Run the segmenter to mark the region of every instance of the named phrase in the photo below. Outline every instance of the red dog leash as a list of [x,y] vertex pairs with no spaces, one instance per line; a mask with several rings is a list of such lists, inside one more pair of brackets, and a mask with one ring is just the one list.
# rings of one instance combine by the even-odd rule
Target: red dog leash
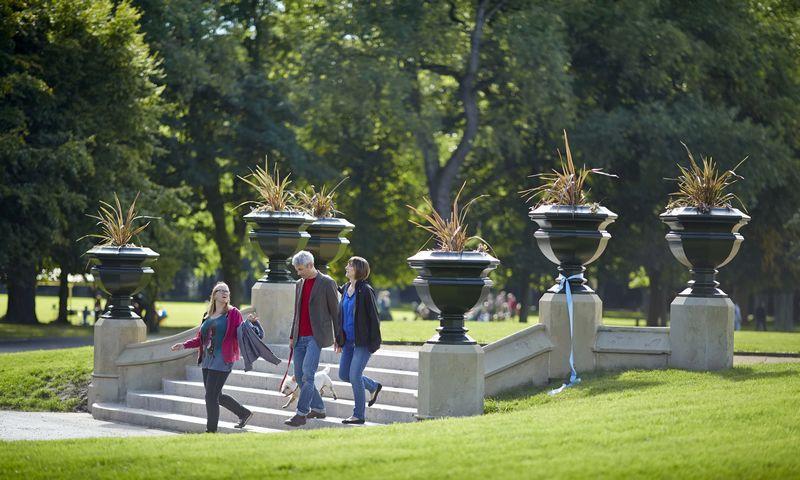
[[287,378],[288,373],[292,359],[293,353],[293,341],[290,347],[290,354],[287,361],[287,366],[286,371],[280,383],[278,391],[281,392],[286,378]]

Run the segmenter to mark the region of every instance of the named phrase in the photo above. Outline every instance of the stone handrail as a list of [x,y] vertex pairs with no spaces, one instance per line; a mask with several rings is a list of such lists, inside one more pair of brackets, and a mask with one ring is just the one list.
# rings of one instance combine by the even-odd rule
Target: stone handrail
[[494,395],[506,390],[525,385],[546,383],[548,379],[548,372],[549,360],[547,355],[552,349],[552,344],[549,339],[545,325],[537,324],[484,346],[485,361],[485,395]]
[[[128,366],[149,364],[175,360],[196,354],[196,350],[181,350],[173,352],[169,349],[174,343],[182,342],[194,337],[200,327],[199,325],[179,333],[170,336],[144,342],[127,345],[125,349],[116,360],[116,366]],[[253,307],[248,307],[240,310],[244,318],[250,313],[256,312]]]
[[144,342],[132,344],[128,345],[116,360],[116,366],[125,366],[140,365],[152,363],[157,363],[179,359],[192,355],[196,355],[196,351],[192,349],[186,350],[171,351],[170,348],[174,343],[182,342],[194,337],[200,327],[197,326],[185,331],[170,336]]
[[603,370],[650,369],[667,368],[671,354],[670,337],[670,329],[666,327],[628,327],[601,325],[597,329],[593,350],[596,362],[596,368]]
[[671,352],[668,327],[629,327],[602,325],[597,330],[597,337],[594,348],[594,352],[603,353],[648,354],[667,354]]

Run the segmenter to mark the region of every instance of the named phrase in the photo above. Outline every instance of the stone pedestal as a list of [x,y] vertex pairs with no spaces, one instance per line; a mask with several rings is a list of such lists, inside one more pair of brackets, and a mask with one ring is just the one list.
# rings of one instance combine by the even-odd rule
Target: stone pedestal
[[293,318],[296,289],[296,283],[268,283],[259,281],[254,284],[251,291],[251,303],[256,312],[265,331],[265,335],[263,341],[267,344],[287,344],[289,340]]
[[94,366],[91,383],[89,387],[88,402],[90,406],[97,402],[118,402],[124,400],[126,389],[116,361],[127,345],[146,341],[147,329],[145,324],[140,318],[132,319],[101,318],[94,326]]
[[679,296],[672,302],[670,312],[670,344],[671,348],[670,367],[692,370],[720,370],[732,367],[734,346],[734,304],[728,297],[689,297]]
[[425,344],[419,352],[418,419],[479,415],[483,414],[485,371],[483,348],[476,344],[455,345],[436,343],[434,344]]
[[[540,322],[546,326],[553,346],[550,356],[550,367],[549,378],[566,379],[570,373],[569,361],[570,349],[570,330],[566,293],[547,293],[541,297],[539,304]],[[573,325],[573,338],[575,370],[579,373],[596,370],[594,347],[598,328],[602,321],[602,300],[594,293],[572,295],[574,316]]]

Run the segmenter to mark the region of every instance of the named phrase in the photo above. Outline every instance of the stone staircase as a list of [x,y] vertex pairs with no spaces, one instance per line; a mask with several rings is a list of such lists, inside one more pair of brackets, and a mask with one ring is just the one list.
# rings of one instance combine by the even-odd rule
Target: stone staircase
[[[183,432],[205,432],[206,419],[202,371],[197,365],[186,366],[184,378],[163,378],[161,391],[128,391],[125,403],[95,403],[92,407],[92,415],[97,418]],[[273,352],[284,361],[276,366],[260,359],[255,362],[251,371],[244,373],[242,362],[237,362],[223,390],[255,413],[244,431],[267,433],[291,429],[282,423],[294,414],[295,403],[285,409],[281,408],[288,399],[277,391],[286,368],[289,349],[287,345],[269,345]],[[364,373],[384,386],[375,406],[366,408],[367,426],[414,421],[417,410],[418,359],[417,352],[382,349],[372,356]],[[353,392],[349,383],[338,381],[338,356],[330,347],[322,351],[320,358],[320,370],[328,366],[338,399],[334,400],[327,392],[324,397],[328,418],[309,420],[302,429],[331,427],[356,428],[361,426],[341,424],[341,420],[353,414]],[[242,432],[232,427],[239,419],[221,406],[219,432]]]

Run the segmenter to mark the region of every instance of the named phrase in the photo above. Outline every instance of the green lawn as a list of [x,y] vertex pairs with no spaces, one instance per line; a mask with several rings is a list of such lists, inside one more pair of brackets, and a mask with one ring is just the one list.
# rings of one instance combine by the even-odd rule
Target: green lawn
[[[164,301],[157,303],[157,308],[166,308],[168,316],[161,325],[168,327],[191,327],[197,325],[204,312],[205,302],[184,302]],[[36,314],[40,323],[50,323],[57,318],[58,296],[51,296],[37,295],[36,300]],[[80,325],[82,321],[82,316],[81,312],[84,306],[93,311],[94,299],[86,297],[73,297],[69,306],[71,310],[75,310],[79,313],[70,317],[71,324]],[[5,315],[7,308],[7,294],[0,294],[0,315]],[[89,324],[93,323],[93,313],[89,318]]]
[[635,371],[586,376],[580,385],[551,398],[541,389],[528,389],[486,403],[487,416],[393,425],[377,428],[312,430],[272,435],[184,435],[180,436],[0,443],[0,477],[33,478],[295,478],[642,478],[796,478],[800,468],[800,457],[796,451],[800,438],[800,411],[796,404],[800,391],[800,364],[773,364],[739,367],[717,374],[676,371]]
[[0,323],[0,340],[13,339],[56,337],[80,337],[92,335],[92,327],[83,327],[70,325],[68,326],[51,324],[29,325],[24,325],[4,323]]
[[734,334],[734,348],[736,352],[760,352],[800,354],[800,332],[774,332],[752,331],[736,331]]
[[89,382],[93,364],[93,347],[82,347],[67,349],[0,354],[0,409],[39,411],[73,411],[78,407],[85,406],[87,386]]

